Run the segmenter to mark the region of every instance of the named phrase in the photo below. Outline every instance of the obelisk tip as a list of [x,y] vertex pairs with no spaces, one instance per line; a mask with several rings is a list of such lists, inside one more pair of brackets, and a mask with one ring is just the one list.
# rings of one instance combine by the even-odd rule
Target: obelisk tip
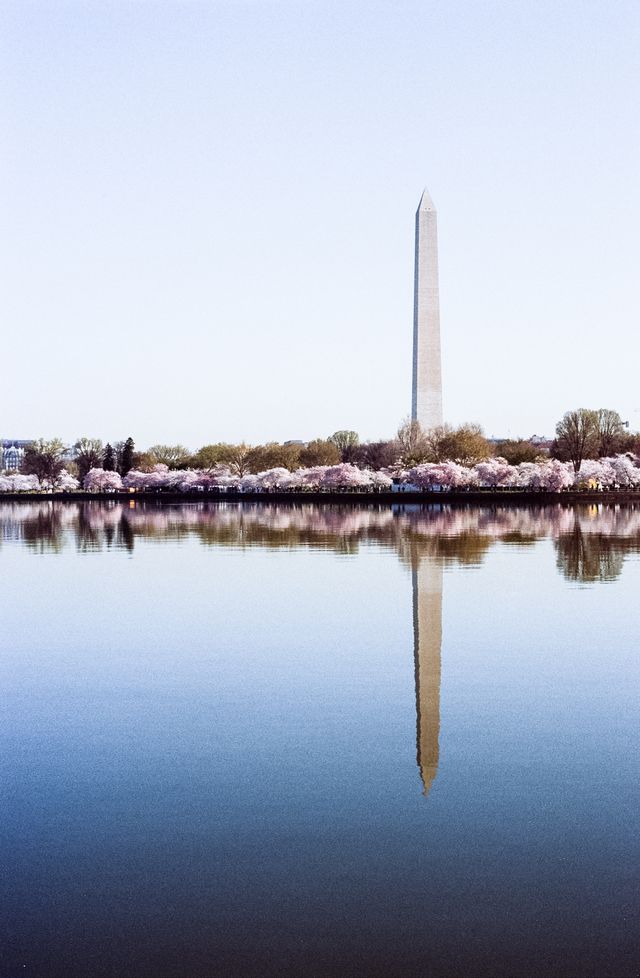
[[419,204],[418,211],[435,211],[435,206],[431,197],[428,191],[425,186]]

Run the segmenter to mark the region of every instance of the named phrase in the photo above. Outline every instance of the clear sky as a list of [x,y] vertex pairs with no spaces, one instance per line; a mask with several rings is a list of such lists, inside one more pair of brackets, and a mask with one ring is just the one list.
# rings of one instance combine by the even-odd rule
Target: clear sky
[[445,418],[454,423],[477,420],[489,435],[549,434],[563,411],[578,406],[613,407],[639,429],[638,353],[640,345],[640,5],[637,0],[352,2],[31,2],[0,2],[0,161],[2,373],[0,431],[4,437],[91,435],[116,440],[132,434],[138,446],[179,441],[192,448],[218,440],[309,439],[349,426],[366,438],[389,437],[410,408],[414,212],[426,184],[438,208]]

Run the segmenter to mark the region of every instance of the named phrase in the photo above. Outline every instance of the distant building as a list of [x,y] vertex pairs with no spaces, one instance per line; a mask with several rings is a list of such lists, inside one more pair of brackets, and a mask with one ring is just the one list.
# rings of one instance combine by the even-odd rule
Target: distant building
[[8,439],[2,439],[0,442],[0,469],[12,471],[17,471],[20,467],[21,462],[24,456],[25,450],[32,442],[32,440]]
[[541,435],[533,435],[528,438],[497,437],[493,436],[487,439],[490,444],[497,445],[506,441],[525,441],[543,450],[549,450],[554,440]]

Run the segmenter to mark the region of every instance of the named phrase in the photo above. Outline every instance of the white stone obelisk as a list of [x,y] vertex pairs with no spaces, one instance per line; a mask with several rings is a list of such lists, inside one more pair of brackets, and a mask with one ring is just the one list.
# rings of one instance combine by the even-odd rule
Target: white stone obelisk
[[417,420],[425,430],[443,425],[438,267],[437,228],[437,214],[431,197],[425,188],[416,213],[415,239],[414,325],[413,348],[412,420]]

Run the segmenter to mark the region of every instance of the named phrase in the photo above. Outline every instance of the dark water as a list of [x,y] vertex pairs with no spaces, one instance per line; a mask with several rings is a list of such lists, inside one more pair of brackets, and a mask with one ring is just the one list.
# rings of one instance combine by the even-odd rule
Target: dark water
[[640,623],[640,510],[635,508],[459,509],[231,506],[140,507],[23,503],[0,506],[2,586],[2,669],[1,970],[11,976],[418,976],[638,976],[640,965],[638,938],[638,627]]

